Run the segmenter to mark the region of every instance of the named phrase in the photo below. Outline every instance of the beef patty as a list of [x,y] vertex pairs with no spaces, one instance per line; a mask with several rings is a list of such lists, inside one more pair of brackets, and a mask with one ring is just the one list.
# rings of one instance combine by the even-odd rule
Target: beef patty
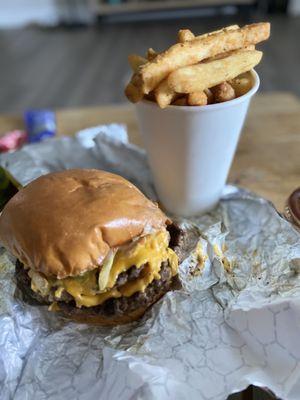
[[87,314],[91,316],[100,315],[107,317],[110,317],[116,315],[126,315],[142,307],[147,308],[165,294],[171,287],[173,281],[172,276],[171,268],[167,262],[162,264],[160,273],[161,277],[159,280],[153,280],[151,284],[148,285],[144,292],[138,292],[129,297],[112,298],[107,300],[102,304],[94,307],[85,307],[77,308],[73,302],[69,303],[59,303],[60,307],[71,316],[74,316],[82,314]]
[[[144,292],[138,292],[129,297],[112,298],[107,300],[102,304],[94,307],[85,307],[77,308],[74,300],[68,293],[64,292],[64,296],[60,299],[64,301],[58,301],[60,308],[66,311],[71,315],[77,315],[82,313],[92,315],[102,315],[108,317],[114,315],[122,315],[131,312],[140,307],[148,307],[160,298],[164,293],[170,289],[172,282],[172,272],[168,262],[163,262],[160,271],[160,279],[152,281],[145,290]],[[51,304],[51,297],[46,298],[35,292],[31,288],[31,280],[26,270],[18,260],[16,266],[16,273],[17,285],[23,294],[24,300],[31,303],[35,303],[47,305]],[[143,268],[137,268],[134,266],[127,271],[121,274],[118,279],[117,284],[119,286],[131,280],[137,279]]]
[[[107,300],[102,304],[94,307],[85,307],[77,308],[74,299],[65,290],[58,302],[59,307],[69,314],[74,316],[83,314],[88,315],[101,315],[108,317],[115,315],[125,315],[130,312],[132,312],[141,307],[147,308],[165,294],[169,290],[176,279],[173,278],[171,268],[167,262],[163,262],[161,266],[160,275],[160,279],[155,279],[147,287],[144,292],[138,292],[129,297],[112,298]],[[18,261],[16,263],[16,275],[17,285],[21,292],[24,300],[32,304],[41,304],[48,305],[55,301],[54,294],[54,290],[46,298],[35,292],[31,288],[31,280],[28,274],[28,270],[24,268],[23,264]],[[185,233],[177,226],[173,224],[168,227],[171,236],[170,247],[179,255],[179,263],[183,258],[182,246],[184,242]],[[137,279],[142,272],[145,265],[138,268],[134,266],[119,275],[115,287],[123,285],[128,282]]]

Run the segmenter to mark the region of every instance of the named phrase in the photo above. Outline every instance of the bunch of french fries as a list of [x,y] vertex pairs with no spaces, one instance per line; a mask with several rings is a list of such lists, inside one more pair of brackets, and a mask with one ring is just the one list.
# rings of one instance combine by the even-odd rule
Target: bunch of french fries
[[241,27],[234,25],[204,35],[196,36],[188,29],[178,31],[178,42],[162,53],[157,53],[150,47],[145,58],[135,54],[129,55],[128,59],[133,72],[131,79],[125,90],[126,97],[133,103],[146,99],[156,101],[160,107],[164,108],[171,104],[180,106],[184,105],[197,106],[227,101],[245,94],[252,86],[251,76],[248,72],[258,64],[261,60],[263,53],[255,49],[255,45],[268,39],[270,35],[270,23],[258,23]]

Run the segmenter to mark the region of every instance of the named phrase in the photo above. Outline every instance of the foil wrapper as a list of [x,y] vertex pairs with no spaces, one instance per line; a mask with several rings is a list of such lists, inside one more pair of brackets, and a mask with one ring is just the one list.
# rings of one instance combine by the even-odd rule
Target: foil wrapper
[[[196,218],[179,220],[183,227],[197,235],[197,245],[188,258],[180,266],[181,289],[168,293],[137,322],[112,328],[106,328],[74,323],[48,311],[46,307],[25,305],[16,291],[14,273],[14,261],[3,248],[0,253],[0,399],[83,399],[112,400],[116,399],[224,400],[231,393],[237,392],[252,384],[269,388],[281,399],[299,400],[300,394],[300,234],[280,216],[269,202],[246,191],[228,186],[218,207],[210,213]],[[123,175],[139,187],[146,195],[155,200],[156,196],[144,150],[128,143],[125,127],[117,125],[95,127],[77,134],[75,138],[58,138],[25,147],[18,152],[1,156],[0,163],[22,185],[47,172],[77,167],[105,169]]]

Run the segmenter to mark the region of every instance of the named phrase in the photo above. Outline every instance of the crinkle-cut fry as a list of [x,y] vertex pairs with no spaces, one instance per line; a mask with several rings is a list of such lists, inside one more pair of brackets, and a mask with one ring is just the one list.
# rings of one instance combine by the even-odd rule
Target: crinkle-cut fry
[[200,106],[207,105],[208,103],[208,98],[205,92],[203,91],[199,91],[201,92],[197,92],[189,93],[187,96],[187,101],[188,105],[193,106]]
[[177,98],[177,99],[173,101],[172,105],[181,106],[186,106],[188,105],[187,101],[187,97],[185,96],[183,97]]
[[224,102],[231,100],[233,100],[236,96],[235,91],[231,85],[227,82],[222,82],[222,83],[218,85],[213,87],[210,89],[214,96],[214,99],[215,103],[219,103]]
[[178,93],[189,93],[203,90],[217,85],[223,82],[234,78],[239,75],[252,69],[260,62],[263,53],[256,50],[249,51],[241,50],[236,50],[230,55],[224,58],[207,62],[203,62],[196,65],[181,68],[171,73],[168,78],[168,83],[171,89]]
[[147,51],[147,60],[150,61],[154,60],[156,57],[158,53],[152,48],[149,48]]
[[174,99],[176,99],[177,95],[175,91],[171,89],[168,83],[167,78],[160,83],[154,91],[155,98],[160,108],[165,108],[170,104],[171,104]]
[[147,94],[156,87],[164,79],[171,73],[179,68],[196,64],[207,58],[215,56],[218,54],[242,48],[268,39],[270,35],[270,23],[256,23],[258,24],[247,25],[241,28],[232,30],[225,29],[218,33],[212,34],[202,38],[200,37],[193,40],[182,43],[177,43],[164,52],[159,54],[153,61],[141,66],[137,74],[137,84],[143,93]]
[[183,43],[195,39],[195,35],[188,29],[182,29],[178,31],[178,43]]
[[130,54],[128,57],[128,61],[130,65],[130,66],[134,72],[137,72],[140,66],[146,63],[147,61],[147,59],[139,55],[135,54]]

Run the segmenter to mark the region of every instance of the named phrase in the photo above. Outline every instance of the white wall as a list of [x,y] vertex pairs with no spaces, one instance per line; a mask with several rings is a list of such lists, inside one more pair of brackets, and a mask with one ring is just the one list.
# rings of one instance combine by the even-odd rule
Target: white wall
[[54,0],[1,0],[0,27],[4,27],[6,28],[22,26],[29,23],[36,22],[48,25],[55,24],[57,20],[58,16],[57,8]]
[[38,23],[44,25],[54,25],[62,19],[69,20],[74,19],[78,22],[79,21],[86,22],[92,19],[91,5],[91,0],[72,0],[74,7],[72,14],[68,8],[69,1],[62,0],[0,0],[0,28],[11,28],[23,26],[32,23]]
[[292,15],[300,15],[300,0],[290,0],[289,5],[289,13]]

